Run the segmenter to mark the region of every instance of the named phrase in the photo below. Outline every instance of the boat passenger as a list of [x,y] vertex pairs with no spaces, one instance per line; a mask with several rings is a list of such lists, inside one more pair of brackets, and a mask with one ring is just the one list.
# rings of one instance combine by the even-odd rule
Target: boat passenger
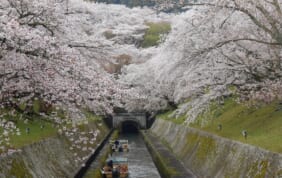
[[115,148],[118,148],[119,144],[119,140],[115,140],[114,145],[115,143]]
[[114,161],[111,160],[107,161],[107,166],[110,166],[108,167],[113,168],[113,162]]
[[121,146],[120,145],[118,151],[121,152],[123,152],[123,147]]
[[114,144],[117,145],[119,145],[119,140],[115,140]]
[[103,169],[103,171],[108,172],[112,171],[112,168],[109,166],[104,166]]
[[112,177],[115,178],[119,178],[120,174],[120,172],[119,167],[114,167],[112,171]]

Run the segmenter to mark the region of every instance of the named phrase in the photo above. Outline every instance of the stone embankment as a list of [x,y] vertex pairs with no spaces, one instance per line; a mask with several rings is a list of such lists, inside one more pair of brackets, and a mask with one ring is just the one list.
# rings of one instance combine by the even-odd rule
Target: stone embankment
[[282,154],[271,152],[257,147],[231,140],[216,136],[212,134],[185,126],[175,124],[158,118],[149,131],[156,136],[166,144],[185,166],[185,167],[190,169],[198,177],[204,178],[215,177],[225,177],[236,178],[241,177],[248,178],[259,177],[263,178],[267,177],[272,178],[282,178]]
[[34,177],[47,177],[51,178],[62,177],[72,177],[76,172],[78,168],[76,164],[73,163],[74,159],[74,156],[69,147],[70,146],[66,139],[62,137],[58,137],[54,138],[49,138],[33,144],[23,147],[21,152],[16,152],[11,155],[0,158],[0,178],[8,178],[27,177],[25,178]]
[[[90,151],[89,154],[84,153],[81,148],[81,152],[77,152],[77,150],[72,149],[72,144],[68,138],[65,135],[59,134],[56,136],[51,138],[47,138],[38,142],[26,146],[20,149],[22,151],[13,153],[12,154],[0,157],[0,178],[69,178],[74,177],[81,168],[86,162],[82,159],[78,159],[92,154]],[[110,131],[105,127],[100,126],[99,129],[103,134],[97,137],[97,139],[93,145],[97,146],[103,141],[104,137]],[[95,129],[94,127],[91,129]]]
[[162,177],[163,178],[196,178],[196,176],[188,169],[184,167],[184,166],[166,146],[155,136],[154,136],[150,133],[146,132],[142,132],[142,135],[155,163]]

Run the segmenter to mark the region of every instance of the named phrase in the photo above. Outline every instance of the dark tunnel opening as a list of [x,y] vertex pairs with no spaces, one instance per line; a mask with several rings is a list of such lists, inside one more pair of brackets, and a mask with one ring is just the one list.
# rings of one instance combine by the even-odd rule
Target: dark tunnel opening
[[133,121],[126,121],[122,123],[121,126],[121,132],[124,133],[139,133],[139,127],[138,123],[137,123]]

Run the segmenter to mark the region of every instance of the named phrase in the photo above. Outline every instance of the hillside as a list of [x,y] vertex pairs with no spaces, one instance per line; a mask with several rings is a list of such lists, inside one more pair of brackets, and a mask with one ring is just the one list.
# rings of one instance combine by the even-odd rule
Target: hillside
[[[232,98],[227,98],[223,103],[219,104],[216,102],[212,102],[207,110],[202,112],[196,119],[196,120],[188,125],[191,127],[197,128],[223,137],[260,147],[269,150],[276,152],[282,153],[282,122],[282,107],[281,102],[274,101],[274,102],[267,104],[261,104],[256,106],[246,106],[249,103],[239,104]],[[159,119],[163,119],[168,120],[174,122],[178,124],[184,124],[185,119],[185,115],[177,118],[173,116],[174,110],[161,114],[156,117]],[[242,133],[244,130],[247,131],[247,137],[245,138]]]

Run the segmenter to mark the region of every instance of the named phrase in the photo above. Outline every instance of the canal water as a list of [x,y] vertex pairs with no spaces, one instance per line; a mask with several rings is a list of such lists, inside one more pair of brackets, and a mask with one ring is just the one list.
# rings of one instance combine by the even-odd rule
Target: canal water
[[[128,140],[129,146],[129,152],[116,152],[111,155],[114,156],[120,156],[125,157],[128,159],[128,163],[129,177],[127,178],[161,178],[148,150],[144,141],[141,135],[137,133],[121,133],[119,137],[119,139],[124,139]],[[84,178],[88,178],[93,177],[91,173],[93,171],[101,168],[99,164],[99,160],[100,154],[95,161],[91,164],[84,177]],[[104,154],[109,147],[109,144],[106,144],[101,153],[102,156]]]
[[[161,178],[148,150],[143,139],[140,134],[136,133],[128,133],[124,134],[121,134],[119,139],[124,139],[128,140],[129,144],[129,152],[121,153],[121,155],[122,154],[128,158],[128,160],[129,178]],[[115,154],[120,154],[119,152]]]

